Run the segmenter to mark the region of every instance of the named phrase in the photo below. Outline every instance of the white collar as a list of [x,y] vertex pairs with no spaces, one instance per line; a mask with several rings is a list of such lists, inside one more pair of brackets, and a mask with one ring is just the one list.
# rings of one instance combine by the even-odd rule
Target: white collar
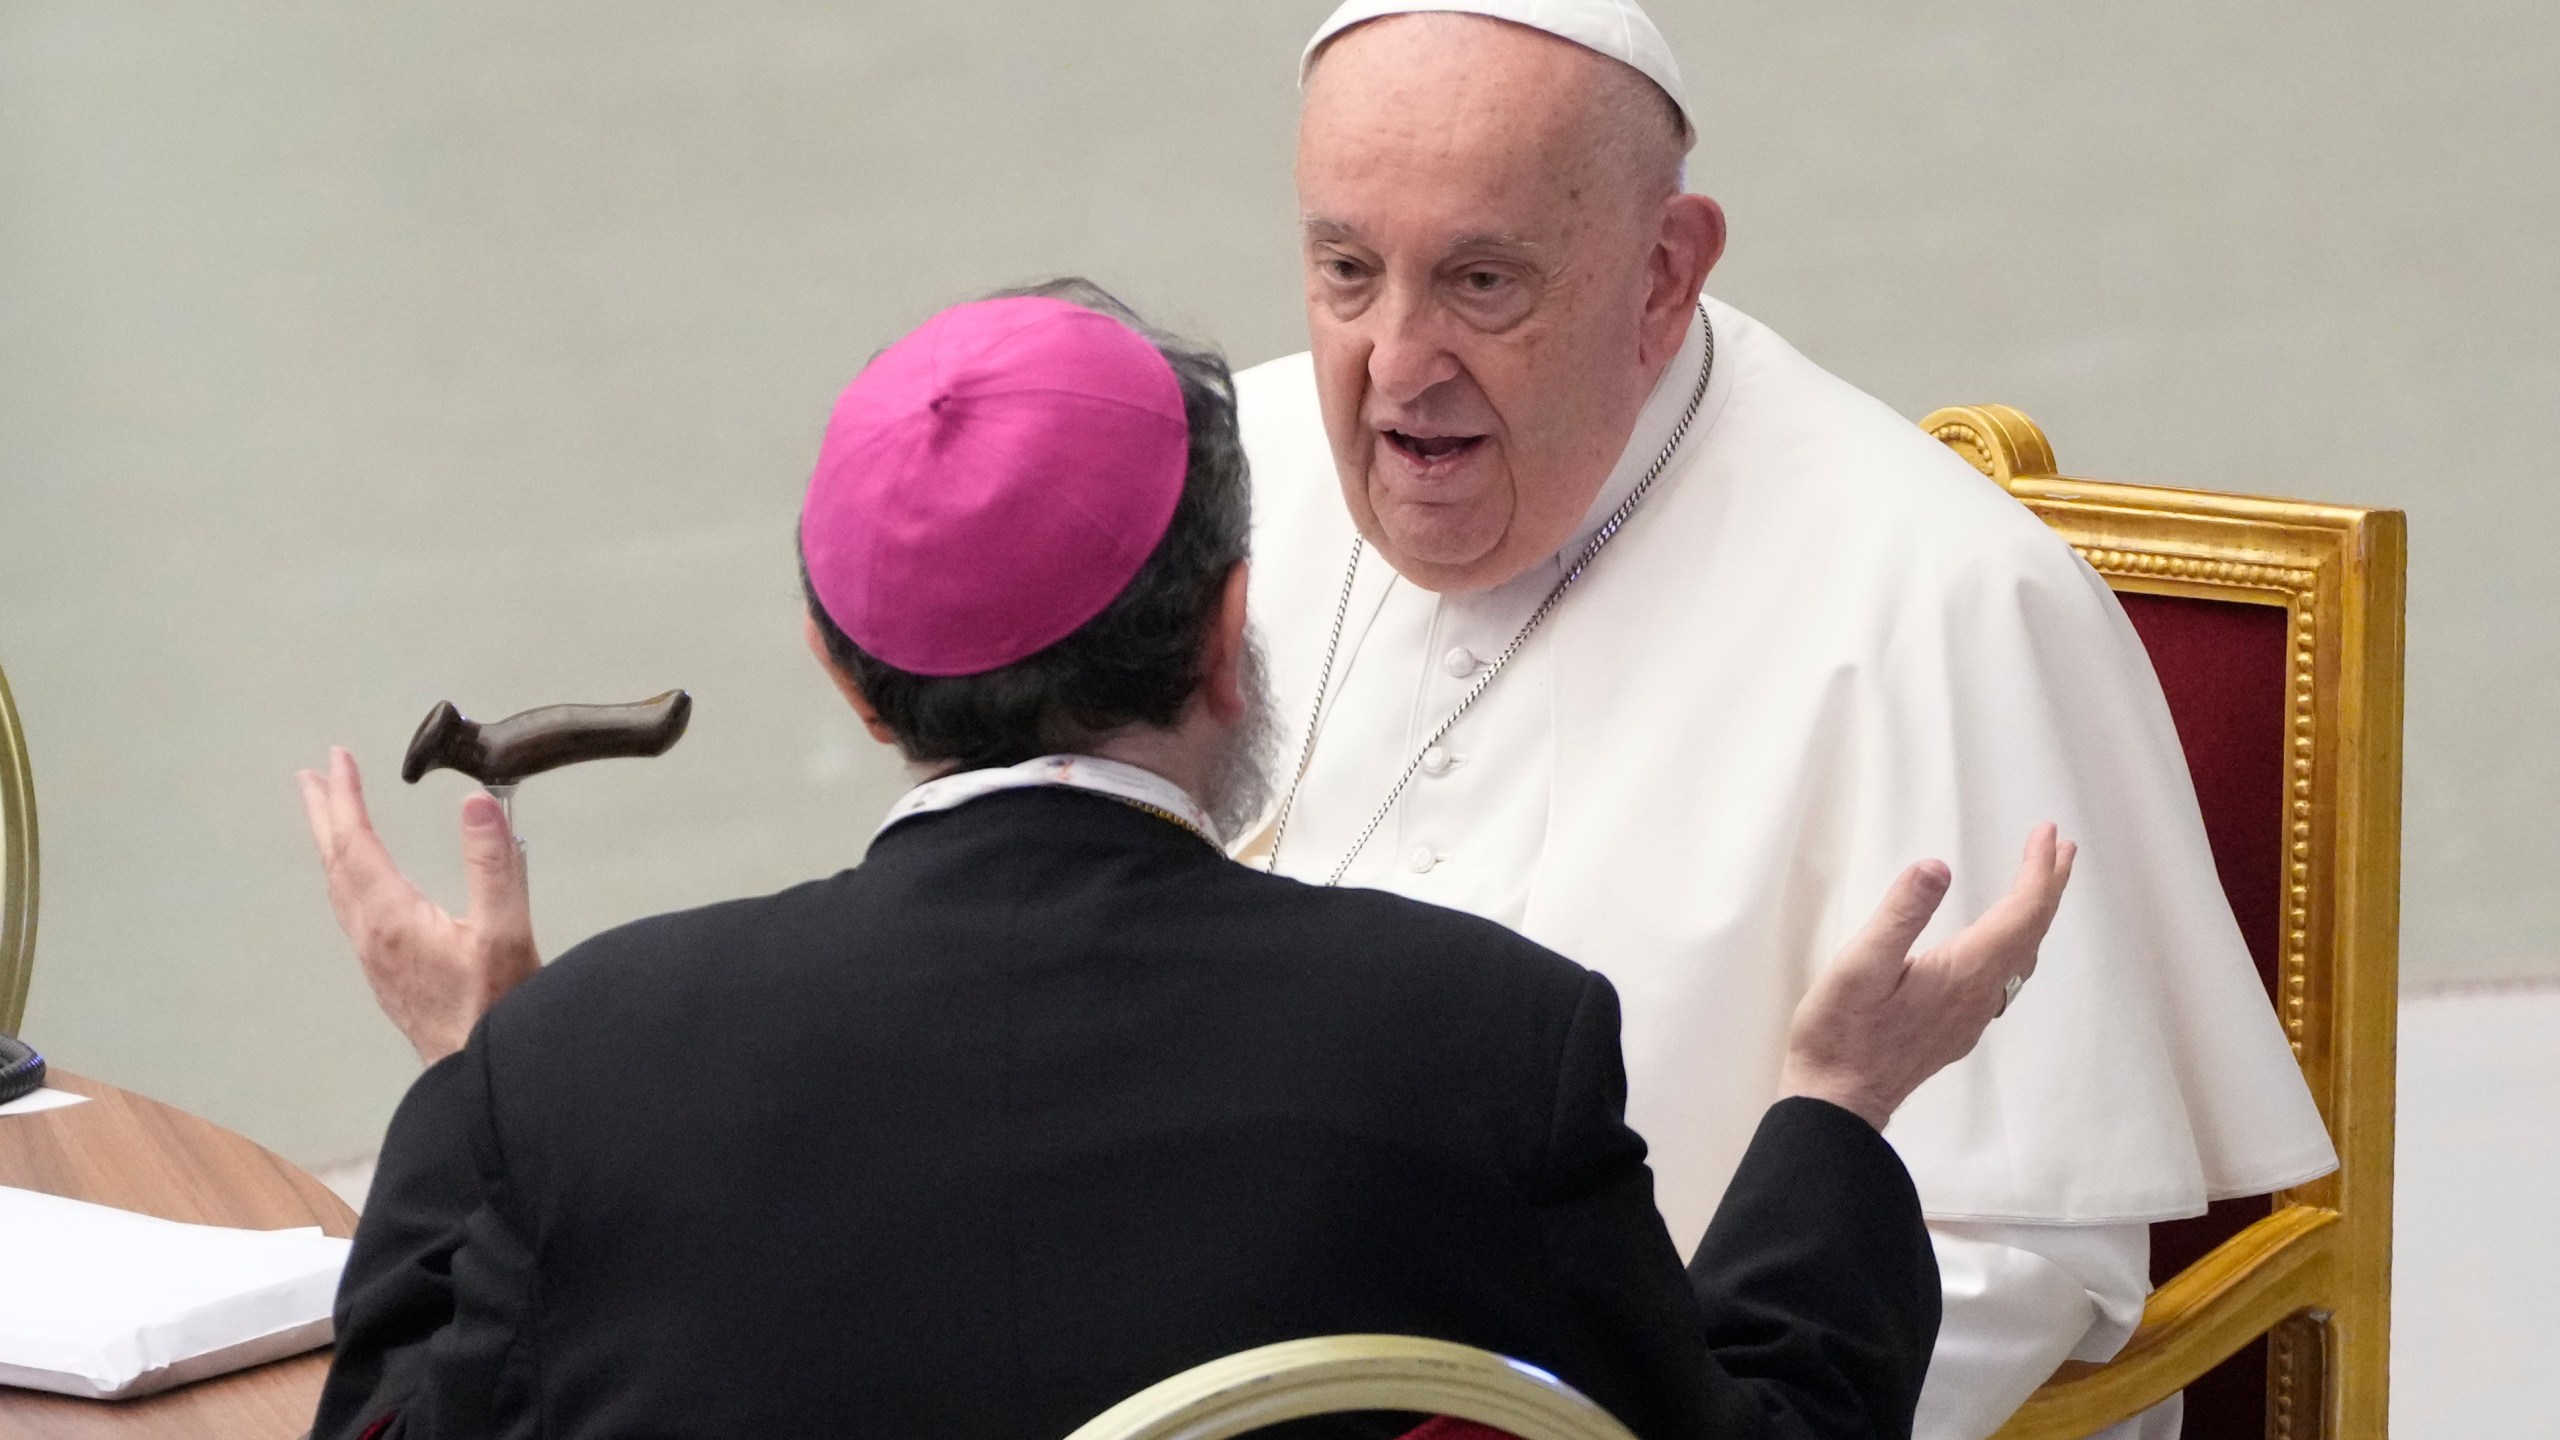
[[1215,848],[1215,828],[1209,816],[1181,786],[1147,769],[1095,756],[1062,754],[1041,757],[1009,767],[965,770],[929,780],[913,788],[892,807],[879,828],[881,832],[915,815],[947,810],[996,792],[1038,787],[1065,787],[1101,794],[1165,818],[1192,831]]

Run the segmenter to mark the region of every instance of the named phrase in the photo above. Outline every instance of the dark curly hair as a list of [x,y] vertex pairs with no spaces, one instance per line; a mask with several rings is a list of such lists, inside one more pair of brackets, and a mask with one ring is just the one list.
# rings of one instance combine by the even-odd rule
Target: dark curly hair
[[1022,660],[982,674],[938,678],[897,669],[861,650],[826,613],[801,563],[803,592],[829,654],[873,706],[910,761],[961,769],[1005,766],[1047,754],[1090,749],[1097,739],[1130,726],[1168,727],[1177,722],[1202,684],[1201,655],[1229,574],[1247,556],[1249,523],[1248,478],[1229,367],[1217,350],[1153,329],[1122,301],[1087,279],[1069,277],[1002,292],[988,298],[1036,296],[1060,299],[1111,316],[1147,338],[1168,361],[1179,382],[1189,429],[1189,466],[1167,531],[1124,590],[1101,613],[1065,638]]

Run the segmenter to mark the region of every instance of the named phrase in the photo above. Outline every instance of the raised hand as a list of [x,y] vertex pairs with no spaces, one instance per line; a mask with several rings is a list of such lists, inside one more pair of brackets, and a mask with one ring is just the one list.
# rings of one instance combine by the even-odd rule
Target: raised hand
[[1952,883],[1946,865],[1934,860],[1916,863],[1895,880],[1879,910],[1810,989],[1794,1014],[1780,1093],[1825,1099],[1855,1112],[1880,1129],[1920,1083],[1968,1053],[2036,967],[2037,954],[2069,879],[2077,847],[2060,841],[2050,823],[2032,832],[2013,889],[1962,932],[1922,955],[1909,952]]
[[344,748],[332,748],[326,776],[305,769],[295,776],[338,924],[351,942],[380,1007],[428,1065],[460,1049],[482,1014],[540,966],[531,923],[525,865],[498,800],[483,792],[467,797],[461,809],[461,835],[469,907],[458,919],[431,900],[400,872],[369,822],[356,763]]

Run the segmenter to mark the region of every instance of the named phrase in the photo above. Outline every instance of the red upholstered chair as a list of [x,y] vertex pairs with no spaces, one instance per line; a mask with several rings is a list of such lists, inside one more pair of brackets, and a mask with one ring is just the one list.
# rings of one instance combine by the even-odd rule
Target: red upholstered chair
[[2000,1433],[1998,1440],[2075,1440],[2185,1389],[2187,1440],[2377,1440],[2386,1433],[2392,1170],[2405,523],[2401,513],[2063,478],[2038,427],[2007,406],[1939,410],[1922,425],[2044,517],[2112,585],[2150,653],[2183,743],[2224,889],[2342,1159],[2338,1174],[2276,1195],[2218,1202],[2206,1217],[2154,1226],[2153,1295],[2139,1331],[2112,1363],[2065,1366]]

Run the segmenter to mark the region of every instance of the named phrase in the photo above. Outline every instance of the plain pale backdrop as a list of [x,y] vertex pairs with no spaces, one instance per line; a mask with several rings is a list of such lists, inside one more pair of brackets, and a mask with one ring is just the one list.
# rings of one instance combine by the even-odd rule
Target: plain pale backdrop
[[[369,766],[378,818],[395,850],[438,895],[458,899],[453,775],[402,788],[393,772],[411,726],[441,697],[487,718],[543,703],[694,690],[694,731],[670,757],[546,775],[521,794],[546,954],[637,914],[777,887],[854,861],[899,783],[800,649],[789,525],[830,397],[872,350],[940,305],[996,285],[1083,270],[1247,363],[1302,347],[1289,177],[1296,49],[1331,0],[546,3],[290,4],[0,0],[0,644],[37,764],[46,884],[28,1037],[62,1064],[177,1102],[314,1164],[369,1150],[415,1063],[372,1004],[326,912],[287,776],[343,741]],[[1997,399],[2040,419],[2070,472],[2407,507],[2413,530],[2405,955],[2413,980],[2559,974],[2560,570],[2549,559],[2560,426],[2560,9],[2539,4],[1657,2],[1705,119],[1691,180],[1728,204],[1734,244],[1712,287],[1904,412]]]

